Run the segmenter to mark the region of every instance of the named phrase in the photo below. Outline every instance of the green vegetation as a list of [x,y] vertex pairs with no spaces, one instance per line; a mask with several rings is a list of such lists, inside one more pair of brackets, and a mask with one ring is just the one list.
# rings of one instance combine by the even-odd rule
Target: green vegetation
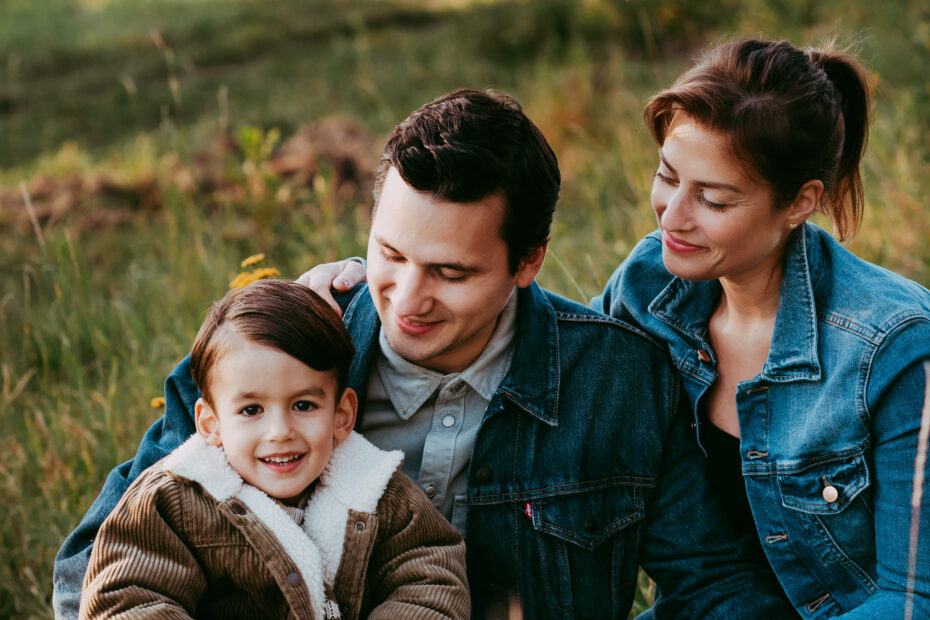
[[[287,278],[320,261],[364,252],[368,221],[367,168],[386,132],[416,106],[454,87],[496,88],[516,96],[550,139],[563,167],[564,188],[541,284],[583,301],[597,293],[616,264],[653,225],[648,199],[656,152],[640,116],[648,95],[672,81],[703,45],[738,34],[788,38],[799,45],[817,44],[833,34],[854,47],[872,72],[877,86],[873,127],[866,164],[867,217],[852,250],[926,285],[930,282],[930,223],[921,206],[930,189],[930,77],[930,11],[923,2],[707,0],[543,0],[532,2],[297,0],[1,0],[0,7],[0,327],[0,503],[7,511],[0,527],[0,617],[51,617],[51,568],[56,549],[90,505],[110,468],[132,456],[144,431],[161,413],[148,404],[177,360],[186,353],[207,305],[225,291],[242,258],[259,251]],[[364,128],[349,168],[333,157],[317,157],[313,174],[285,175],[276,154],[300,126],[334,115],[351,119],[323,123],[344,137],[347,126]],[[36,214],[38,230],[28,217],[19,182],[23,181]]]

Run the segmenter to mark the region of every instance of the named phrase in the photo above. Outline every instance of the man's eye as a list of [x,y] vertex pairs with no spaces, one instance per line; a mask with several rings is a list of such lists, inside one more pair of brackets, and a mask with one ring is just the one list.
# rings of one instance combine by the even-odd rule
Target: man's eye
[[260,405],[249,405],[240,409],[239,413],[247,417],[252,417],[258,415],[262,411]]
[[443,280],[449,282],[461,282],[465,280],[467,276],[459,272],[452,271],[438,270],[437,275]]
[[309,401],[302,400],[294,403],[293,408],[298,411],[304,412],[313,410],[317,408],[315,404]]

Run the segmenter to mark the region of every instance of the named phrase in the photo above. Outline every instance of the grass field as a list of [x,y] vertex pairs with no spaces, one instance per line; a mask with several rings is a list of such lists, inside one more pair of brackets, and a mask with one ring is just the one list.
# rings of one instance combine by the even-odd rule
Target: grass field
[[[785,37],[800,45],[817,44],[832,35],[853,46],[872,72],[876,88],[873,127],[866,163],[867,216],[851,250],[926,285],[930,283],[930,222],[921,203],[930,190],[930,10],[924,2],[806,1],[605,0],[520,2],[255,0],[0,0],[0,373],[0,503],[8,511],[0,523],[0,618],[50,618],[52,561],[57,547],[90,505],[110,468],[132,456],[145,429],[161,414],[149,404],[175,363],[187,352],[207,305],[225,291],[242,258],[260,251],[287,278],[318,262],[364,251],[370,203],[364,168],[373,164],[369,148],[358,147],[353,170],[320,156],[313,176],[289,177],[279,171],[280,147],[303,126],[354,128],[359,144],[378,147],[391,127],[422,103],[455,87],[496,88],[514,95],[549,138],[559,158],[564,182],[548,257],[540,283],[582,302],[597,293],[611,271],[654,222],[647,202],[656,152],[640,116],[648,95],[671,82],[703,45],[738,34]],[[30,219],[21,184],[37,217]]]

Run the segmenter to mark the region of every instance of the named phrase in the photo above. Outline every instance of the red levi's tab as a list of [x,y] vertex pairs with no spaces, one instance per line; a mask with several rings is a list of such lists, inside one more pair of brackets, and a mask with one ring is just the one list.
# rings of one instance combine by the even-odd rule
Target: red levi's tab
[[527,517],[532,521],[533,515],[532,507],[530,502],[527,502],[524,507],[524,511]]

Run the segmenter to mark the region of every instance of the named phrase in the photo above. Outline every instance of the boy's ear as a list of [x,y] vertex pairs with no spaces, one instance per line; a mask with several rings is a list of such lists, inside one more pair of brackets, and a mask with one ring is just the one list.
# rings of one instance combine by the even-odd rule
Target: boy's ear
[[354,390],[350,388],[346,388],[343,392],[336,405],[334,417],[334,439],[341,441],[345,439],[353,429],[356,419],[358,399]]
[[195,423],[197,431],[206,441],[209,445],[222,446],[219,421],[217,414],[202,397],[196,401],[195,408]]

